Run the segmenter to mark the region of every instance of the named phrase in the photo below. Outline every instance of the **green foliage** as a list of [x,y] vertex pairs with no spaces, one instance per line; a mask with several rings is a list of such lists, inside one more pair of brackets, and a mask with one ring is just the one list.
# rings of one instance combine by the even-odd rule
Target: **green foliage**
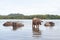
[[5,15],[0,15],[0,19],[31,19],[35,17],[43,19],[60,19],[60,16],[58,15],[48,15],[50,14],[44,15],[29,15],[29,16],[21,14],[11,14],[4,16]]

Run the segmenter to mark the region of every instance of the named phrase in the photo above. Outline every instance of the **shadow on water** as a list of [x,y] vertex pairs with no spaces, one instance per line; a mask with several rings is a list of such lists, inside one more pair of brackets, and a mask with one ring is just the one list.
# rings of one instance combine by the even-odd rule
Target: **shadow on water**
[[32,31],[33,35],[32,37],[41,37],[41,30],[39,30],[39,26],[37,29],[36,27],[32,27]]

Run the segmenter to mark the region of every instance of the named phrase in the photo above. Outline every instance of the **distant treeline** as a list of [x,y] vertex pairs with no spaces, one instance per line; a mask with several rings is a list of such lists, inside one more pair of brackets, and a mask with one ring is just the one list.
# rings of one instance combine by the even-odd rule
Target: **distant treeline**
[[50,14],[42,15],[31,15],[27,16],[29,15],[17,14],[10,14],[8,15],[0,15],[0,19],[31,19],[35,17],[37,17],[43,19],[60,19],[60,16],[58,15],[48,15]]

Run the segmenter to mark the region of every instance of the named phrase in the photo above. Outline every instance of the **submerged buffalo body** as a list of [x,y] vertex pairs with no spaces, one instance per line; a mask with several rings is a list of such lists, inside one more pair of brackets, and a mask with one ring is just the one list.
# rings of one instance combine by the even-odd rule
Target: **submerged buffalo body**
[[56,24],[52,22],[47,22],[43,25],[48,26],[54,26]]
[[6,22],[2,25],[7,26],[14,26],[18,27],[21,26],[25,26],[21,23],[15,22]]

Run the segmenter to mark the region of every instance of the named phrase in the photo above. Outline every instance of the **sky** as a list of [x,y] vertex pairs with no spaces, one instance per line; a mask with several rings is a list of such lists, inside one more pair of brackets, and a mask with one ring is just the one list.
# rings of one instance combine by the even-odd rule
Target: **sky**
[[17,14],[18,13],[26,15],[33,15],[40,14],[38,15],[43,14],[41,15],[49,14],[56,15],[60,15],[60,0],[0,0],[0,15],[7,15],[12,13],[16,14],[15,13]]

